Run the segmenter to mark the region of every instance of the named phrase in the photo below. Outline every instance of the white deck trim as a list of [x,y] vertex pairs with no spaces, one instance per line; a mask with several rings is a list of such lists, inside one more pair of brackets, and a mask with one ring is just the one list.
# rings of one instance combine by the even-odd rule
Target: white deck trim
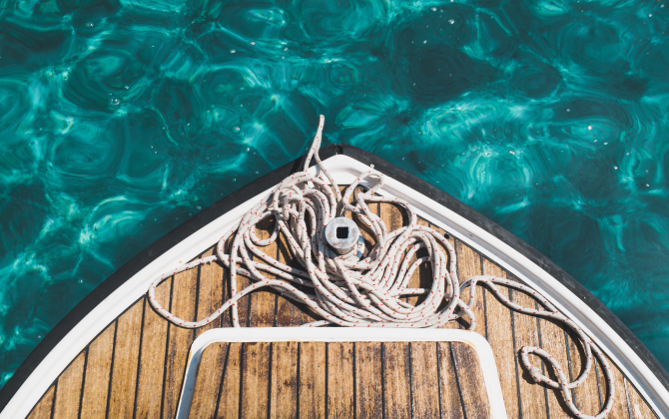
[[[421,216],[446,230],[525,282],[539,290],[559,309],[582,328],[614,362],[634,385],[661,419],[669,419],[669,393],[641,359],[613,329],[591,309],[556,279],[520,253],[480,227],[430,198],[392,178],[387,176],[384,188],[379,193],[392,197],[396,197],[409,201]],[[221,235],[239,221],[244,213],[269,192],[268,189],[211,222],[157,258],[118,288],[81,320],[54,348],[42,361],[14,395],[0,414],[0,419],[12,419],[26,417],[50,386],[70,363],[89,343],[127,308],[145,293],[150,283],[161,273],[172,270],[182,262],[190,260],[218,241]],[[371,167],[344,155],[336,155],[323,162],[331,175],[341,184],[349,183]]]
[[177,412],[176,419],[188,419],[200,363],[204,350],[210,345],[217,342],[285,342],[289,341],[312,342],[462,342],[471,346],[478,356],[490,407],[491,419],[507,419],[500,382],[492,350],[488,342],[478,333],[463,330],[445,329],[415,329],[410,331],[398,330],[343,328],[332,328],[271,327],[267,328],[219,328],[206,331],[192,343]]

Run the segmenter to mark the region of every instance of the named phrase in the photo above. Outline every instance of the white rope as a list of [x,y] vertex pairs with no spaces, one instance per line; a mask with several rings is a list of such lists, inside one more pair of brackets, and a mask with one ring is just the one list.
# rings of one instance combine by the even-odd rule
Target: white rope
[[[521,362],[535,381],[561,391],[571,412],[579,418],[604,418],[611,409],[614,392],[611,370],[605,356],[574,322],[564,316],[541,294],[518,282],[491,276],[478,276],[459,284],[456,272],[456,255],[450,242],[436,230],[417,223],[417,215],[404,200],[384,198],[376,193],[383,187],[383,175],[373,170],[363,173],[341,193],[340,188],[321,163],[318,153],[321,144],[324,117],[320,116],[318,129],[304,164],[303,170],[284,179],[269,195],[244,216],[238,226],[224,234],[216,248],[216,255],[192,261],[164,274],[148,288],[148,300],[157,312],[176,325],[187,328],[197,328],[210,323],[231,307],[233,327],[240,327],[237,300],[262,287],[270,287],[285,297],[308,306],[323,319],[302,326],[312,327],[330,324],[355,327],[392,327],[396,328],[439,327],[450,321],[466,315],[470,320],[469,330],[474,330],[478,321],[470,308],[474,302],[477,283],[488,287],[503,304],[514,311],[562,322],[577,335],[586,353],[585,367],[577,379],[570,383],[558,362],[541,348],[524,346],[521,350]],[[231,298],[216,311],[204,319],[194,322],[185,321],[175,316],[159,303],[155,295],[156,287],[169,276],[216,260],[230,271]],[[345,255],[338,255],[329,248],[322,233],[332,218],[352,213],[373,233],[376,242],[365,259],[357,260],[355,250]],[[593,353],[602,365],[608,388],[605,405],[597,417],[583,415],[572,402],[570,390],[582,384],[591,372]],[[368,203],[391,203],[403,208],[410,223],[389,232],[380,217],[369,210]],[[264,253],[262,249],[276,241],[281,233],[285,238],[292,256],[302,268],[293,268]],[[499,285],[518,290],[534,298],[543,309],[523,307],[511,301],[497,290]],[[409,282],[415,270],[423,263],[430,263],[432,278],[431,288],[409,288]],[[530,363],[529,354],[538,356],[552,365],[559,381],[551,380]],[[275,227],[268,239],[259,239],[255,233],[257,224],[266,219],[273,219]],[[411,295],[423,295],[423,301],[415,307],[400,298]],[[237,275],[251,278],[251,284],[242,290],[237,289]],[[364,181],[374,184],[365,192],[353,193]],[[470,287],[469,305],[460,299],[461,291]],[[317,175],[307,171],[313,158],[318,166]],[[414,258],[420,249],[425,249],[426,256]],[[225,244],[231,237],[232,242],[226,252]]]

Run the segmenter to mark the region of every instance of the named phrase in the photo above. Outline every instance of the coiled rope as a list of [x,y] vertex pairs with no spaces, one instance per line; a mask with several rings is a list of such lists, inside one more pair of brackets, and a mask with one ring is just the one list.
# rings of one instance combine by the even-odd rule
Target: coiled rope
[[[614,393],[612,373],[605,356],[575,323],[562,314],[540,293],[518,282],[487,275],[472,277],[460,285],[456,273],[456,255],[450,242],[436,230],[417,223],[417,215],[406,201],[384,198],[376,193],[383,187],[383,175],[373,169],[361,175],[343,191],[322,165],[318,153],[321,144],[324,119],[321,115],[316,135],[304,163],[303,171],[285,178],[271,193],[244,216],[238,226],[225,233],[217,245],[215,255],[192,261],[162,275],[148,289],[148,300],[156,311],[175,325],[188,328],[205,326],[231,307],[234,327],[240,327],[237,305],[239,299],[260,288],[270,287],[285,297],[308,306],[323,319],[302,326],[313,327],[331,324],[354,327],[381,327],[394,328],[437,327],[466,315],[470,320],[469,330],[475,330],[477,319],[470,308],[475,301],[476,285],[486,286],[507,307],[520,313],[542,317],[563,323],[577,335],[585,351],[585,367],[577,379],[569,383],[560,365],[552,356],[540,348],[527,346],[521,348],[521,362],[536,383],[542,383],[562,392],[569,410],[579,418],[604,418],[611,409]],[[175,316],[159,303],[155,295],[156,287],[171,275],[216,261],[227,267],[230,275],[231,298],[207,318],[194,322],[185,321]],[[365,258],[359,261],[354,250],[348,254],[338,255],[329,248],[322,233],[332,219],[349,213],[354,214],[374,235],[376,243]],[[608,391],[603,409],[596,417],[583,415],[573,403],[570,391],[584,382],[591,372],[593,354],[604,368]],[[391,203],[402,208],[408,216],[409,224],[389,232],[380,217],[369,210],[368,203]],[[286,238],[291,254],[303,268],[298,269],[282,263],[263,252],[262,248],[275,242],[281,233]],[[498,290],[497,286],[508,287],[525,293],[538,302],[542,309],[523,307],[511,301]],[[413,273],[424,262],[430,262],[432,278],[431,288],[407,288]],[[552,365],[557,376],[557,382],[544,375],[528,359],[532,353]],[[255,233],[257,223],[267,219],[275,219],[274,228],[269,238],[260,240]],[[422,295],[425,299],[415,307],[400,298],[410,295]],[[237,290],[237,275],[251,278],[252,284],[241,290]],[[357,193],[352,201],[355,189],[364,181],[376,181],[367,191]],[[468,305],[459,296],[468,286],[471,290]],[[319,169],[316,175],[307,171],[313,158]],[[428,256],[413,258],[423,248]],[[226,252],[225,244],[232,236],[232,242]]]

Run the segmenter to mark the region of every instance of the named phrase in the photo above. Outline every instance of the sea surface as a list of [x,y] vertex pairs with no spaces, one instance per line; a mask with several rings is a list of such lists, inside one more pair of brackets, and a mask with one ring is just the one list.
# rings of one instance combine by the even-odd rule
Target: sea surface
[[667,0],[595,1],[561,0],[400,1],[358,0],[261,1],[95,0],[0,0],[0,385],[4,385],[25,358],[65,314],[114,271],[161,236],[217,200],[304,153],[314,133],[319,112],[326,116],[325,143],[346,143],[367,150],[441,188],[522,238],[571,274],[614,311],[664,365],[669,368],[669,7]]

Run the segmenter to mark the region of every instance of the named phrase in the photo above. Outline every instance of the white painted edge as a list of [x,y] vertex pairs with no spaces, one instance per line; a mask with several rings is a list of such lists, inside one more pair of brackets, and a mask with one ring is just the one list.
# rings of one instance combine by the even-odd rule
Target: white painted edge
[[210,344],[218,342],[285,342],[289,341],[310,342],[460,342],[470,345],[477,354],[483,376],[491,412],[490,419],[507,419],[500,382],[491,347],[484,337],[472,331],[449,329],[435,329],[389,330],[374,328],[367,329],[339,327],[317,328],[287,327],[269,327],[265,328],[221,328],[208,330],[198,337],[191,346],[184,381],[175,419],[188,419],[200,362],[203,352]]
[[[410,202],[419,215],[447,230],[450,234],[466,243],[508,271],[543,293],[555,306],[578,324],[614,362],[641,393],[661,419],[669,419],[669,393],[641,359],[613,329],[591,309],[557,280],[517,251],[470,221],[419,192],[386,175],[384,188],[378,192],[391,197],[397,197]],[[50,386],[81,351],[128,307],[143,295],[152,281],[162,273],[172,270],[182,262],[190,260],[218,241],[221,235],[234,226],[257,201],[269,193],[268,189],[211,222],[163,254],[137,273],[112,293],[77,324],[53,349],[35,369],[31,375],[22,385],[0,414],[0,419],[25,418]],[[322,162],[330,174],[340,184],[350,183],[361,174],[370,170],[369,166],[344,155],[336,155]]]

